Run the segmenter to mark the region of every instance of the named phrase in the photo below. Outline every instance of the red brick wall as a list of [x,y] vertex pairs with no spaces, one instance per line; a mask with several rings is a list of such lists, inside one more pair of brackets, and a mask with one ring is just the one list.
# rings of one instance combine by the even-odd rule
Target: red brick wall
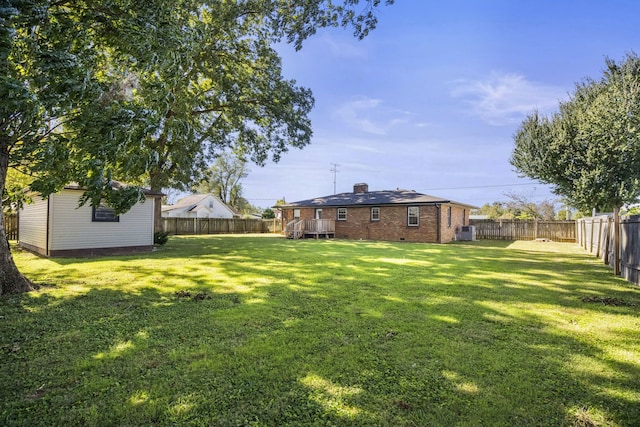
[[[441,242],[446,243],[455,240],[455,234],[460,232],[460,226],[465,225],[469,225],[469,209],[465,209],[454,205],[441,205]],[[451,207],[451,226],[449,226],[447,216],[449,207]],[[464,224],[463,223],[463,211],[464,213]]]
[[[322,219],[336,219],[335,238],[371,240],[421,242],[438,242],[438,206],[419,206],[419,226],[407,226],[407,206],[380,206],[380,219],[376,221],[371,221],[371,206],[361,207],[347,207],[347,217],[345,221],[337,219],[337,207],[322,207]],[[451,205],[451,227],[448,226],[447,215],[449,205],[441,205],[440,210],[440,242],[445,243],[454,240],[456,231],[462,226],[463,208]],[[315,208],[300,208],[300,219],[315,219]],[[293,209],[285,209],[283,213],[284,219],[282,227],[286,227],[286,223],[293,220]],[[464,213],[465,226],[469,224],[467,208]]]
[[[300,208],[300,219],[315,219],[315,208]],[[283,230],[286,229],[286,224],[294,219],[294,209],[288,208],[283,210]],[[328,216],[324,218],[329,218]]]
[[336,221],[336,237],[341,238],[372,240],[422,242],[437,242],[437,211],[435,206],[420,206],[418,226],[407,226],[407,206],[380,206],[380,219],[376,221],[371,221],[371,206],[365,207],[347,207],[347,221]]

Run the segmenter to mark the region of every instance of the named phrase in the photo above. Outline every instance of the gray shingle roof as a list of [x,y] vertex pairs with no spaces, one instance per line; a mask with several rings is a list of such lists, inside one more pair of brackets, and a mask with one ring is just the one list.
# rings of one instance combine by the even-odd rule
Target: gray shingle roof
[[463,206],[471,208],[476,208],[473,206],[434,196],[419,193],[409,190],[399,190],[370,191],[362,193],[358,193],[348,192],[289,203],[278,207],[308,207],[347,206],[364,205],[425,204],[440,204],[449,203]]
[[178,209],[188,208],[187,211],[193,210],[197,205],[199,203],[210,195],[206,194],[197,194],[195,195],[190,195],[183,198],[178,201],[172,205],[166,205],[162,206],[162,211],[168,211]]

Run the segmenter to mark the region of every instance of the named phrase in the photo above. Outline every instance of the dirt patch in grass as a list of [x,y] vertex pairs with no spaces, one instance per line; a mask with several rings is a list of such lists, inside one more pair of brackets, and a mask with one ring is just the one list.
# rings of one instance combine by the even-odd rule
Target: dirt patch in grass
[[206,293],[202,292],[192,294],[191,292],[183,290],[174,293],[174,295],[178,298],[191,298],[194,300],[198,301],[211,299],[211,296]]

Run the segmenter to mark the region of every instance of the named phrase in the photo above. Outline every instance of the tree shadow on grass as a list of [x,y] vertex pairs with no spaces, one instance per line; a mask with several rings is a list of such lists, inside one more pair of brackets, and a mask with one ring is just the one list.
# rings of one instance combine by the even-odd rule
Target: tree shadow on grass
[[[638,302],[638,293],[596,268],[595,272],[578,257],[565,256],[550,261],[548,255],[525,251],[507,252],[505,246],[414,245],[349,242],[268,242],[217,238],[180,241],[180,249],[152,255],[169,266],[170,255],[189,250],[182,267],[162,269],[162,264],[128,266],[127,257],[111,267],[140,284],[111,286],[102,282],[64,298],[46,290],[1,301],[3,366],[0,381],[3,396],[0,413],[7,424],[110,425],[210,424],[215,425],[568,425],[582,420],[631,426],[640,416],[638,381],[639,324],[608,328],[605,339],[619,344],[619,354],[591,339],[593,322],[582,321],[598,315],[623,322],[638,318],[636,306],[605,306],[581,301],[579,295],[606,294]],[[71,260],[61,269],[91,269],[92,260]],[[163,278],[161,284],[146,280],[148,276]],[[192,297],[201,293],[210,296],[204,300]]]

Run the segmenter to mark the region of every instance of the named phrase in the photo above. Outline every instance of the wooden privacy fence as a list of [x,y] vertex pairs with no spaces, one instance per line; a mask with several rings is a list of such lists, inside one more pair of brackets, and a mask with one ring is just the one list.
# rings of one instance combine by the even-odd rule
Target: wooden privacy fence
[[575,221],[558,221],[500,220],[470,220],[470,225],[475,226],[477,239],[498,240],[524,240],[547,239],[560,242],[576,242],[576,228]]
[[8,240],[18,240],[18,213],[4,213],[4,223],[5,231]]
[[281,221],[274,219],[265,220],[259,219],[236,219],[214,218],[163,218],[163,223],[164,231],[174,235],[190,235],[213,234],[244,233],[277,233],[281,232]]
[[577,243],[589,252],[602,259],[605,263],[609,264],[609,257],[613,249],[613,218],[604,214],[603,216],[584,218],[579,219],[576,224],[577,232]]
[[[577,220],[577,241],[583,248],[602,260],[606,264],[615,269],[615,258],[614,219],[609,216],[597,216]],[[619,269],[622,277],[635,284],[640,284],[640,216],[621,217],[619,229],[620,243]]]

